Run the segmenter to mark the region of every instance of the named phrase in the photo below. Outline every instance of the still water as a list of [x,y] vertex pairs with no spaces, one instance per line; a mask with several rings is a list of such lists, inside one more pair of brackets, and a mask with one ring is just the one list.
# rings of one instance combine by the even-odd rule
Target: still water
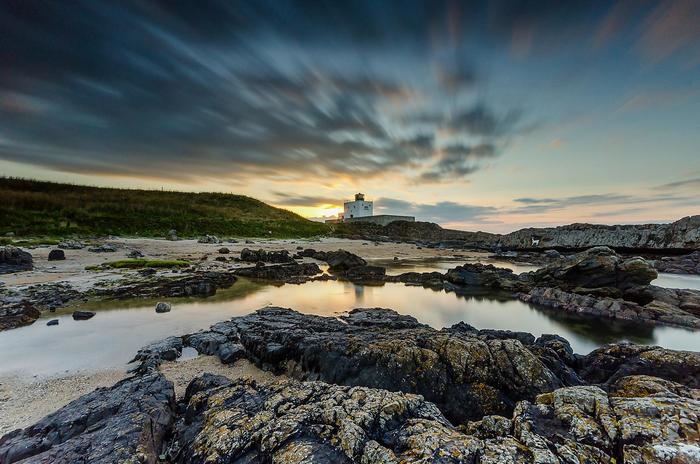
[[[586,353],[605,343],[624,340],[673,348],[700,351],[700,333],[672,327],[650,327],[567,316],[495,295],[464,296],[400,284],[386,284],[382,286],[361,286],[346,282],[332,281],[280,286],[266,285],[241,280],[229,288],[208,299],[170,300],[174,307],[171,312],[162,314],[154,313],[155,301],[112,302],[84,309],[97,309],[97,315],[88,321],[73,321],[69,312],[50,314],[30,326],[0,333],[0,375],[10,373],[43,376],[110,367],[125,367],[139,347],[170,335],[188,333],[207,328],[214,323],[231,317],[247,314],[266,305],[289,307],[305,313],[323,315],[338,315],[355,307],[387,307],[415,317],[420,321],[436,328],[446,327],[464,321],[478,328],[506,329],[531,332],[536,335],[555,333],[567,338],[577,353]],[[404,263],[391,268],[389,272],[405,272],[409,266]],[[45,326],[50,318],[59,318],[59,326]],[[429,263],[429,271],[448,264]],[[700,278],[690,282],[700,288]],[[415,264],[414,271],[425,264]]]

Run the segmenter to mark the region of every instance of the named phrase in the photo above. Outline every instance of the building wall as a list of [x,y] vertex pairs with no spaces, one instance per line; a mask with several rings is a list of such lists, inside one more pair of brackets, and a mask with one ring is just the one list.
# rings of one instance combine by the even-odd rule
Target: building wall
[[383,226],[385,226],[392,222],[398,221],[402,221],[415,222],[415,217],[408,216],[390,215],[375,215],[377,216],[365,217],[345,218],[343,222],[364,222],[376,224]]
[[352,201],[350,202],[344,202],[344,219],[373,216],[373,201]]

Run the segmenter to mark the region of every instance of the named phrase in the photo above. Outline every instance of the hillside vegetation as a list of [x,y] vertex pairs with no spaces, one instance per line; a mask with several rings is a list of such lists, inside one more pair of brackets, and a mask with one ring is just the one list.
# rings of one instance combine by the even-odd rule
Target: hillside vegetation
[[289,211],[277,208],[247,196],[219,193],[196,193],[91,187],[4,177],[0,179],[0,235],[12,232],[18,236],[62,236],[70,234],[85,235],[164,236],[172,228],[182,237],[192,237],[204,234],[256,237],[306,237],[326,233],[329,229],[323,224],[310,221]]

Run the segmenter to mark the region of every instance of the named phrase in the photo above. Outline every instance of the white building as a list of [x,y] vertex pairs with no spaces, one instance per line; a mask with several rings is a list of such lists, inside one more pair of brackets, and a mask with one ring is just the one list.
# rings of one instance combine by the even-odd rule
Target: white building
[[343,219],[347,220],[348,219],[363,217],[373,216],[373,201],[365,201],[363,193],[356,193],[354,201],[350,201],[344,202],[344,208]]

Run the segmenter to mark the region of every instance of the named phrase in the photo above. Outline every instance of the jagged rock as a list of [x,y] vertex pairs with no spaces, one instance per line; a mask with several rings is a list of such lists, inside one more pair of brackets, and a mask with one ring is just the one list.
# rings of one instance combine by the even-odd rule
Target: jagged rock
[[612,297],[627,297],[631,294],[637,296],[640,288],[648,286],[658,275],[650,263],[641,258],[632,258],[624,259],[608,247],[597,247],[557,260],[545,267],[533,272],[522,274],[521,278],[532,282],[538,287],[555,287],[561,290],[593,294]]
[[260,279],[272,281],[294,283],[302,283],[309,279],[309,277],[319,274],[321,271],[316,263],[301,263],[291,262],[293,263],[266,266],[264,265],[237,269],[232,272],[243,277]]
[[72,314],[72,318],[75,320],[86,320],[91,318],[95,316],[96,312],[86,311],[74,311]]
[[144,257],[144,254],[138,250],[131,250],[127,255],[128,258],[135,259]]
[[163,313],[170,312],[171,310],[171,306],[169,303],[165,302],[158,302],[155,308],[156,313]]
[[18,462],[33,463],[72,464],[76,463],[107,464],[118,462],[157,464],[164,437],[170,429],[174,418],[174,392],[172,384],[159,374],[126,379],[109,388],[100,388],[72,402],[28,428],[11,432],[0,439],[0,462],[7,464]]
[[449,270],[445,273],[445,280],[455,285],[507,290],[508,291],[523,291],[529,288],[527,284],[519,280],[519,276],[515,274],[509,269],[499,268],[492,265],[487,265],[479,263],[468,263]]
[[[458,423],[470,418],[478,418],[486,414],[508,413],[519,399],[534,398],[538,393],[554,390],[563,383],[535,356],[516,339],[483,339],[454,331],[438,331],[419,323],[413,318],[385,309],[355,309],[341,319],[306,315],[284,308],[264,308],[251,315],[234,318],[228,323],[226,335],[212,328],[217,335],[207,339],[221,344],[225,341],[242,345],[247,358],[260,366],[304,380],[315,379],[346,385],[357,385],[421,394],[438,405],[447,416]],[[205,349],[213,354],[218,350],[213,343]]]
[[83,243],[78,240],[72,239],[65,239],[58,243],[58,248],[63,249],[68,249],[73,250],[82,249],[86,246]]
[[687,351],[677,351],[656,347],[621,343],[608,345],[597,349],[580,359],[577,364],[577,369],[582,378],[589,383],[598,384],[613,383],[623,377],[634,375],[651,375],[678,383],[691,388],[700,388],[700,353]]
[[50,261],[61,260],[65,260],[65,254],[63,250],[59,249],[54,249],[49,252],[48,259]]
[[28,252],[24,251],[17,247],[9,245],[7,246],[0,246],[0,274],[17,272],[33,270],[33,262],[32,255]]
[[441,455],[448,459],[440,462],[468,462],[478,455],[480,440],[460,433],[454,429],[436,408],[419,396],[360,387],[337,386],[318,382],[301,382],[282,380],[259,384],[252,381],[231,382],[221,377],[209,376],[194,380],[197,384],[189,392],[186,416],[176,425],[175,442],[180,446],[172,452],[174,462],[183,463],[214,462],[359,463],[439,462],[435,458]]
[[100,245],[93,247],[88,248],[88,251],[98,253],[110,253],[118,251],[114,245],[106,244],[100,244]]
[[217,237],[213,235],[206,235],[199,237],[198,242],[198,243],[211,244],[217,244],[221,243],[221,240]]
[[336,251],[328,252],[324,253],[324,257],[322,260],[326,262],[329,266],[329,271],[346,271],[354,267],[367,265],[366,261],[360,257],[354,254],[344,250],[338,250]]
[[141,373],[141,374],[154,371],[159,366],[162,361],[173,361],[181,356],[183,345],[182,337],[172,336],[165,339],[150,344],[140,349],[134,357],[129,363],[139,362],[133,369],[132,367],[131,372]]
[[615,225],[574,224],[552,228],[530,228],[499,236],[494,235],[487,238],[490,245],[505,249],[560,248],[575,249],[583,249],[598,246],[606,246],[618,249],[636,250],[669,249],[697,249],[700,244],[700,215],[686,217],[669,224]]
[[176,277],[164,276],[155,276],[151,279],[142,279],[128,281],[117,287],[107,288],[98,288],[93,291],[94,295],[118,299],[123,299],[153,297],[188,297],[192,296],[203,297],[214,295],[219,288],[226,288],[232,285],[236,280],[236,276],[228,272],[197,272],[189,275]]
[[700,328],[700,301],[700,292],[687,291],[687,296],[682,292],[669,289],[661,289],[668,291],[656,292],[660,297],[665,298],[669,301],[654,300],[644,305],[621,299],[584,295],[569,292],[554,288],[543,288],[537,287],[526,293],[521,293],[517,296],[525,302],[575,314],[647,323],[658,323],[695,328]]
[[679,274],[700,274],[700,251],[695,251],[695,252],[682,256],[664,257],[659,260],[655,260],[653,264],[656,270],[660,272]]
[[360,283],[369,283],[383,281],[386,272],[385,268],[378,266],[363,265],[352,267],[343,273],[343,277],[353,282]]
[[245,247],[241,252],[240,257],[241,261],[248,262],[260,262],[283,263],[289,263],[294,261],[287,250],[275,251],[266,251],[262,249],[256,250],[252,250]]

